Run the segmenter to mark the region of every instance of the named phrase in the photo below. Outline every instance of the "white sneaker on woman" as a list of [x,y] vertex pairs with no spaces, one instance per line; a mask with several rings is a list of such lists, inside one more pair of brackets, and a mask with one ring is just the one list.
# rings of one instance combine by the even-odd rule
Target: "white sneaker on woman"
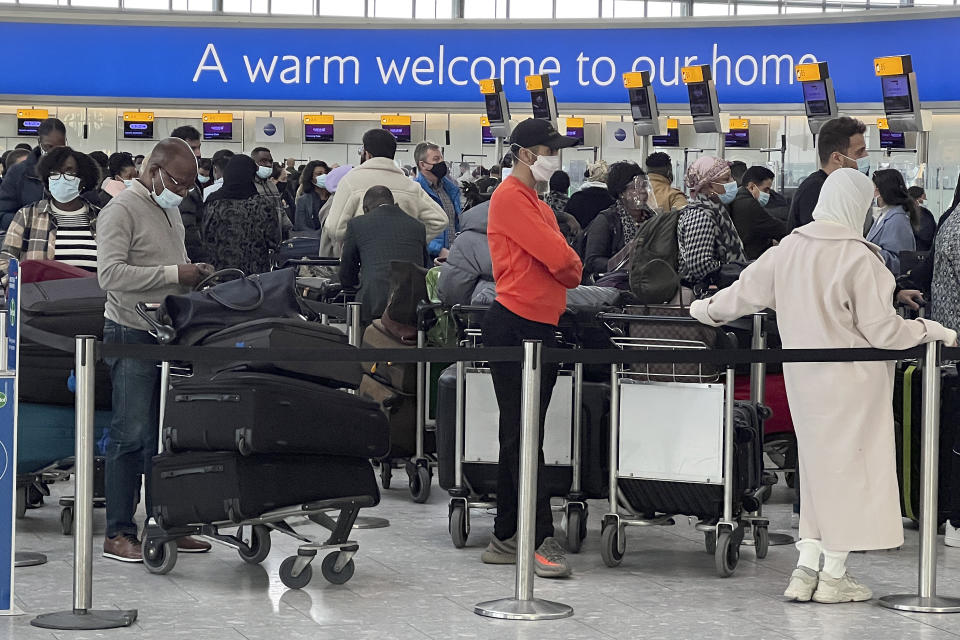
[[944,544],[949,547],[960,547],[960,528],[954,527],[948,519],[945,526]]
[[847,572],[842,578],[833,578],[821,571],[819,578],[819,584],[812,598],[813,602],[828,604],[851,602],[863,602],[872,599],[873,593],[869,588],[861,584]]

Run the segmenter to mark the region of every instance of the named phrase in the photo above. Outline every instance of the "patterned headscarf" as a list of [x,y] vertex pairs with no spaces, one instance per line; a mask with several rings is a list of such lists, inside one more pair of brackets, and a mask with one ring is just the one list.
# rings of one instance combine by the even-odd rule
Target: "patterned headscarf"
[[729,170],[729,165],[725,160],[710,156],[703,156],[698,159],[688,168],[685,178],[685,183],[692,195],[696,196],[700,191],[708,186]]

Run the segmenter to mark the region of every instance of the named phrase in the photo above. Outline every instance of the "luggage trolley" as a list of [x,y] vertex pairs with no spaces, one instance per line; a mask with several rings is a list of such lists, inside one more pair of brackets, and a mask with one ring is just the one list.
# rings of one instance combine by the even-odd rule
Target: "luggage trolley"
[[[633,367],[616,364],[611,366],[609,509],[603,520],[601,555],[607,567],[619,566],[626,552],[626,527],[672,524],[674,514],[699,518],[696,529],[704,533],[706,551],[715,556],[716,571],[722,577],[732,576],[738,563],[746,525],[753,526],[757,557],[766,557],[768,520],[748,515],[760,506],[755,494],[761,488],[762,454],[760,423],[755,404],[734,402],[735,368],[718,369],[702,364],[640,364]],[[664,307],[646,309],[646,315],[603,313],[598,316],[608,323],[629,324],[629,336],[611,325],[613,344],[622,349],[678,349],[705,350],[731,341],[721,330],[709,328],[686,316],[686,308]],[[690,334],[716,332],[716,342]]]
[[[352,578],[355,568],[353,557],[359,550],[359,544],[349,537],[361,508],[374,507],[378,501],[373,495],[343,497],[286,506],[266,512],[255,518],[192,523],[184,526],[165,526],[150,515],[143,536],[143,562],[148,572],[161,575],[169,573],[177,563],[177,539],[188,535],[200,535],[212,538],[236,549],[242,560],[251,564],[259,564],[267,558],[271,549],[271,533],[275,531],[291,537],[301,542],[296,554],[285,559],[278,570],[281,581],[288,588],[299,589],[308,585],[312,578],[312,563],[319,551],[335,550],[325,556],[321,564],[322,576],[332,584],[344,584]],[[165,408],[171,377],[192,377],[192,367],[179,365],[175,367],[168,361],[162,361],[161,366],[160,429],[157,453],[164,453],[166,447],[163,429]],[[155,328],[152,332],[160,343],[170,342],[173,330],[158,323],[149,315],[161,306],[155,303],[138,303],[137,313]],[[318,524],[332,533],[326,540],[299,532],[293,526],[306,523]],[[226,533],[222,530],[236,528],[236,533]],[[335,518],[329,514],[337,511],[339,515]]]
[[[499,460],[498,409],[490,372],[481,361],[469,363],[456,362],[456,399],[453,485],[447,490],[450,495],[448,528],[455,547],[464,548],[470,531],[470,510],[495,508],[495,470]],[[578,362],[573,370],[560,370],[546,416],[544,440],[545,472],[552,496],[564,496],[564,503],[552,508],[563,513],[568,551],[577,554],[586,535],[588,511],[585,496],[581,490],[582,394],[583,366]],[[482,465],[492,470],[478,487],[471,483],[466,466]],[[482,331],[468,322],[460,346],[478,346]],[[487,307],[457,305],[451,310],[458,315],[485,312]]]

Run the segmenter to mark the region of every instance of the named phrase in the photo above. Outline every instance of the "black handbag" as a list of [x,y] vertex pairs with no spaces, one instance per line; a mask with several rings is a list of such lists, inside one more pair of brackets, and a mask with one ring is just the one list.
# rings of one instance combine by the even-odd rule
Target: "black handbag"
[[[173,342],[183,345],[196,345],[211,334],[240,323],[267,318],[298,318],[303,314],[295,288],[296,274],[295,269],[290,268],[235,279],[206,289],[181,295],[171,295],[166,297],[158,313],[159,322],[172,327],[175,335]],[[216,272],[209,280],[225,272]],[[237,273],[236,269],[226,271],[232,273]]]

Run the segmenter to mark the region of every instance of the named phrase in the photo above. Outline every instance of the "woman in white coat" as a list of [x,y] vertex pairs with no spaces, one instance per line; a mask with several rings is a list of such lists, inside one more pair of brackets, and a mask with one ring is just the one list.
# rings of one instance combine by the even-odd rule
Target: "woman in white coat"
[[[904,542],[896,470],[892,400],[895,367],[892,362],[844,362],[784,364],[784,375],[798,442],[801,483],[800,558],[784,595],[792,600],[831,603],[870,600],[873,593],[845,571],[849,551],[896,548]],[[742,272],[738,282],[710,298],[693,303],[690,314],[703,323],[715,326],[766,308],[776,309],[783,348],[862,348],[903,349],[936,340],[954,344],[958,334],[931,320],[903,320],[893,308],[895,281],[876,246],[865,241],[861,231],[875,191],[871,180],[852,168],[834,171],[824,184],[811,224],[798,228]]]

